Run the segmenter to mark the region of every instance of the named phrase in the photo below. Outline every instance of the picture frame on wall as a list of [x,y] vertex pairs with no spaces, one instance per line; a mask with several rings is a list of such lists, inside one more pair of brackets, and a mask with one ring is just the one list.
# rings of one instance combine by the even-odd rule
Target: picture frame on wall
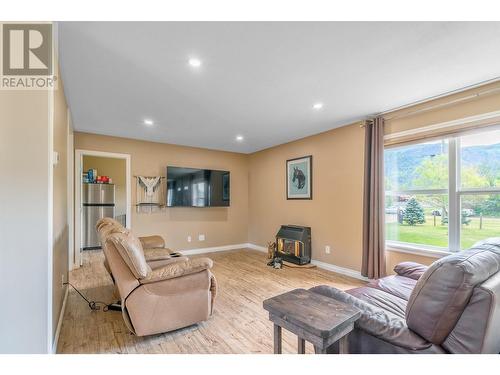
[[286,192],[288,200],[312,200],[312,155],[302,157],[286,160]]

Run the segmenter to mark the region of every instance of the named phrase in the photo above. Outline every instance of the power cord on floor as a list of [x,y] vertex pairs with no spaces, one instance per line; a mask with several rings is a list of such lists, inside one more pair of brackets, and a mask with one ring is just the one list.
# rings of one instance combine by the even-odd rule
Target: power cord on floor
[[76,287],[69,282],[65,282],[64,285],[68,285],[72,287],[88,304],[89,308],[92,310],[97,311],[101,309],[101,305],[103,306],[102,311],[105,312],[109,311],[111,305],[114,305],[114,303],[108,304],[104,302],[98,301],[91,301],[84,296]]

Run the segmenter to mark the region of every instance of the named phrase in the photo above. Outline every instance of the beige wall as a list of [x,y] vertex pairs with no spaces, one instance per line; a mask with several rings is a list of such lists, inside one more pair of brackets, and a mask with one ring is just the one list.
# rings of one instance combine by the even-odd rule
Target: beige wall
[[[67,141],[68,131],[66,118],[67,110],[59,75],[59,87],[53,93],[49,90],[0,90],[0,205],[2,212],[0,216],[0,300],[4,301],[0,310],[0,353],[46,353],[52,351],[50,345],[56,329],[65,289],[61,285],[61,275],[67,282],[68,262],[67,170]],[[53,149],[59,153],[60,161],[56,167],[51,166]],[[54,277],[49,280],[50,266]],[[52,228],[53,237],[48,236]]]
[[[160,175],[165,176],[167,165],[201,168],[227,170],[231,172],[231,206],[227,208],[166,208],[162,213],[137,213],[132,206],[132,228],[138,235],[159,234],[165,237],[167,245],[175,249],[190,249],[244,243],[248,242],[248,155],[241,154],[134,140],[128,139],[75,132],[75,149],[93,150],[131,154],[131,175]],[[135,205],[135,180],[132,180],[132,204]],[[206,241],[198,241],[198,234],[205,234]],[[192,236],[192,243],[187,242],[188,235]]]
[[386,254],[386,268],[388,274],[394,274],[393,268],[399,263],[406,261],[413,261],[421,264],[428,265],[437,260],[437,258],[417,255],[404,253],[400,252],[388,251]]
[[[272,241],[281,224],[294,224],[312,227],[312,255],[314,259],[357,270],[361,267],[362,221],[363,174],[364,152],[364,132],[359,123],[329,131],[324,133],[255,153],[250,155],[249,216],[249,242],[263,246]],[[306,155],[313,155],[313,200],[286,200],[286,160]],[[325,254],[325,245],[331,246],[331,254]]]
[[0,299],[2,303],[0,310],[0,353],[47,353],[49,332],[48,322],[49,284],[48,276],[49,254],[51,247],[49,236],[50,220],[48,203],[51,192],[49,188],[50,184],[49,109],[49,95],[47,91],[24,90],[18,91],[0,90],[0,255]]
[[97,169],[98,175],[112,178],[115,189],[115,217],[126,214],[126,160],[124,159],[103,157],[86,155],[83,158],[83,170],[84,172],[91,168]]
[[68,282],[68,252],[69,248],[68,201],[68,154],[67,150],[68,146],[68,111],[61,78],[59,79],[57,90],[54,91],[53,114],[53,148],[59,155],[59,163],[53,167],[53,276],[53,283],[52,288],[53,292],[52,327],[52,334],[54,339],[67,285],[66,287],[62,285],[62,280]]

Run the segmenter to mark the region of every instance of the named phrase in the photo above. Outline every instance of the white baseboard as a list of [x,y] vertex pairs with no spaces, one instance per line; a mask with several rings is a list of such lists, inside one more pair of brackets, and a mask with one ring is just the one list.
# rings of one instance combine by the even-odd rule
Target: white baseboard
[[311,263],[315,265],[320,268],[333,272],[346,276],[358,279],[364,281],[369,281],[369,279],[361,275],[362,274],[358,271],[351,269],[338,266],[328,263],[323,262],[316,260],[311,260]]
[[246,243],[247,247],[248,248],[262,252],[268,252],[268,248],[254,244],[250,243]]
[[180,250],[178,251],[184,255],[194,255],[199,254],[216,252],[233,250],[247,248],[249,247],[247,243],[243,243],[239,244],[235,244],[222,246],[212,247],[194,249]]
[[66,286],[66,288],[62,306],[60,312],[59,316],[53,344],[52,348],[52,352],[54,355],[57,351],[57,347],[60,333],[64,316],[65,312],[66,306],[69,290],[69,286]]
[[[261,252],[267,253],[268,250],[267,247],[261,246],[251,243],[240,243],[242,244],[224,245],[226,246],[213,247],[194,249],[184,250],[178,251],[184,255],[192,255],[224,251],[234,250],[247,248]],[[359,271],[334,265],[329,263],[322,262],[317,260],[312,260],[310,262],[318,267],[335,273],[365,281],[368,281],[369,279],[361,275]]]

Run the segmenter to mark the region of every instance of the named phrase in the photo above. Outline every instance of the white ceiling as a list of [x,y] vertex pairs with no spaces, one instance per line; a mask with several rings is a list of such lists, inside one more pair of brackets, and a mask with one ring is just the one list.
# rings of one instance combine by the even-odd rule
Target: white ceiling
[[[255,23],[233,22],[63,22],[58,24],[61,72],[76,131],[80,131],[247,153],[290,141],[340,126],[373,114],[500,76],[500,23],[450,22],[381,22]],[[202,67],[196,71],[186,63],[191,56],[202,60]],[[154,119],[155,125],[148,128],[141,123],[146,118]],[[316,111],[311,108],[315,102],[324,102],[323,110]],[[243,135],[246,139],[240,143],[235,140],[236,135]]]

